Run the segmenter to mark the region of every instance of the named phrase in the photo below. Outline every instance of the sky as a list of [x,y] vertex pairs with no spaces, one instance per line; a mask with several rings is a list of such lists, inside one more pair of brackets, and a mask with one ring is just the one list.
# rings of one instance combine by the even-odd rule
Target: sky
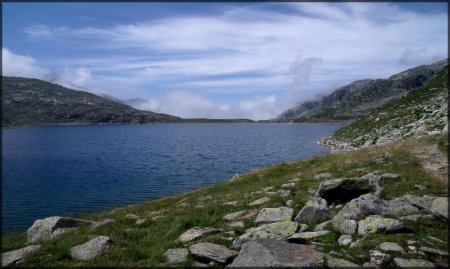
[[309,3],[305,2],[287,3],[225,3],[118,3],[3,3],[2,75],[40,78],[48,78],[49,73],[58,73],[63,84],[76,85],[91,92],[121,99],[142,98],[137,108],[186,117],[272,119],[285,110],[305,101],[317,98],[355,80],[386,78],[396,73],[421,64],[428,64],[448,57],[448,3]]

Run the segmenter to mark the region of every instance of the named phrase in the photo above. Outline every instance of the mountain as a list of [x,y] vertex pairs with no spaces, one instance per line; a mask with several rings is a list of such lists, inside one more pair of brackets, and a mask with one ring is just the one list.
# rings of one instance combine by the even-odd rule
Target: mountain
[[333,150],[346,150],[389,143],[407,138],[424,136],[448,134],[448,67],[445,67],[433,78],[420,88],[412,91],[399,99],[388,102],[382,106],[373,110],[370,114],[351,124],[343,128],[338,130],[333,134],[320,140],[319,143],[329,146]]
[[2,126],[17,126],[29,124],[88,123],[144,123],[167,122],[176,122],[181,121],[181,118],[168,115],[134,109],[124,104],[112,101],[84,91],[74,90],[38,79],[15,77],[6,77],[2,76]]
[[419,88],[436,75],[442,68],[448,64],[448,58],[434,63],[430,65],[421,65],[394,75],[386,79],[371,79],[359,80],[339,88],[330,94],[323,97],[318,100],[305,102],[282,113],[273,121],[284,122],[312,122],[317,121],[321,122],[330,121],[353,121],[366,115],[373,109],[393,99],[397,99],[406,94],[411,90]]

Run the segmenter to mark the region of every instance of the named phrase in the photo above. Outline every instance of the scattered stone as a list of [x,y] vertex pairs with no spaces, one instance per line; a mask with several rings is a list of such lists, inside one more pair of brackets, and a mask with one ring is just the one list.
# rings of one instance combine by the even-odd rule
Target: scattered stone
[[380,250],[388,252],[390,251],[393,252],[400,252],[400,253],[404,252],[404,249],[399,245],[395,243],[389,242],[384,242],[379,245]]
[[250,194],[251,196],[263,194],[263,191],[259,190],[257,191],[251,192]]
[[292,236],[288,237],[288,240],[294,242],[305,242],[310,241],[319,237],[327,235],[330,232],[326,230],[321,230],[323,231],[311,232],[294,233]]
[[382,177],[380,178],[389,179],[397,179],[401,177],[397,174],[388,173],[384,173],[380,175]]
[[363,240],[359,239],[355,241],[350,244],[350,248],[360,247],[359,246],[361,245],[362,241]]
[[230,213],[224,216],[222,219],[226,221],[232,221],[238,219],[238,218],[243,216],[247,211],[245,210],[241,210],[243,211],[233,212],[235,213]]
[[326,221],[317,225],[316,226],[313,230],[314,231],[318,231],[325,230],[325,229],[331,222],[331,220],[327,221]]
[[265,192],[266,195],[276,195],[279,193],[275,192]]
[[256,206],[261,205],[270,201],[270,198],[268,197],[264,197],[247,204],[250,206]]
[[308,225],[306,224],[299,224],[299,227],[298,232],[303,232],[307,230],[308,229]]
[[392,261],[393,257],[392,255],[380,252],[377,250],[371,250],[369,251],[370,257],[370,263],[380,266],[385,267]]
[[434,268],[435,266],[432,262],[422,259],[408,259],[398,258],[394,258],[394,262],[397,267],[406,268],[416,268],[421,267],[430,268]]
[[175,206],[178,208],[178,207],[181,208],[185,208],[191,206],[189,205],[191,204],[185,202],[181,203]]
[[101,236],[94,238],[83,244],[72,247],[70,251],[70,255],[73,259],[78,260],[84,260],[82,261],[90,260],[105,253],[112,245],[112,241],[109,237],[105,236]]
[[76,230],[78,228],[60,228],[56,229],[51,235],[50,238],[51,240],[56,238],[60,236],[65,233]]
[[189,254],[189,250],[186,248],[178,248],[176,249],[169,249],[163,254],[165,258],[167,263],[172,264],[186,262]]
[[263,188],[263,192],[268,192],[274,189],[276,187],[272,186],[267,187]]
[[294,205],[294,201],[293,200],[289,200],[286,202],[286,206],[291,207],[295,206]]
[[11,251],[4,253],[2,253],[2,267],[4,267],[15,264],[21,263],[26,257],[40,249],[41,245],[30,245],[23,248]]
[[358,222],[358,234],[360,235],[375,234],[373,233],[385,232],[390,233],[397,232],[406,228],[403,222],[397,220],[373,215],[375,216],[370,216]]
[[253,209],[248,210],[246,214],[241,217],[241,219],[248,219],[258,214],[258,209],[255,208]]
[[427,254],[437,255],[442,256],[448,256],[448,252],[446,251],[441,250],[428,247],[424,246],[423,246],[419,248],[419,250]]
[[234,222],[227,224],[227,226],[232,227],[239,227],[241,228],[245,226],[244,222],[240,221],[236,221],[238,222]]
[[324,264],[324,255],[313,248],[315,246],[298,244],[292,244],[285,242],[276,240],[264,239],[257,239],[243,244],[242,249],[229,267],[295,267],[322,267]]
[[136,222],[135,224],[137,225],[141,225],[145,223],[147,220],[148,219],[143,218],[145,219],[141,219],[137,221]]
[[350,235],[342,235],[338,240],[338,244],[341,246],[346,246],[350,245],[350,244],[352,241],[352,236]]
[[432,240],[435,241],[442,243],[444,243],[445,245],[446,242],[435,237],[428,235],[427,237]]
[[115,223],[115,220],[110,219],[107,219],[103,220],[99,222],[94,222],[91,227],[90,230],[91,232],[101,227],[111,224]]
[[378,268],[378,266],[369,262],[365,262],[362,267],[365,268]]
[[221,205],[230,206],[237,206],[238,202],[239,201],[229,201],[231,202],[226,202]]
[[325,254],[325,268],[339,268],[345,267],[343,268],[361,267],[358,265],[353,263],[346,260],[336,258],[330,255]]
[[265,208],[261,209],[255,221],[255,225],[259,226],[263,224],[267,224],[271,223],[284,221],[288,221],[292,220],[293,215],[295,211],[291,208],[285,207],[280,207],[278,208]]
[[277,191],[277,193],[280,197],[285,198],[283,197],[288,197],[290,195],[290,191],[285,189],[281,189]]
[[283,240],[288,237],[294,234],[298,227],[298,223],[291,221],[286,221],[284,222],[279,222],[268,224],[262,225],[258,227],[254,227],[249,229],[242,235],[236,238],[233,242],[233,248],[237,249],[241,247],[242,243],[247,242],[253,239],[261,238]]
[[217,262],[223,264],[227,262],[238,254],[238,252],[229,249],[224,246],[212,243],[202,242],[203,243],[198,243],[190,246],[189,249],[191,254],[199,258]]
[[286,189],[293,188],[297,185],[293,182],[289,183],[287,183],[282,185],[281,188]]
[[418,184],[413,185],[420,190],[424,190],[427,188],[425,186]]
[[417,252],[417,250],[415,246],[408,246],[408,250],[409,249],[413,252]]
[[223,234],[226,234],[231,236],[235,236],[236,235],[235,231],[228,231]]
[[300,181],[302,179],[298,178],[295,178],[288,181],[290,183],[296,183]]
[[221,232],[221,230],[220,229],[212,228],[207,228],[209,227],[203,228],[199,227],[195,227],[188,230],[181,235],[177,240],[183,243],[198,239]]
[[317,180],[319,180],[323,178],[329,178],[333,176],[328,172],[325,173],[321,173],[314,175],[314,179]]
[[138,220],[139,218],[137,215],[133,214],[127,214],[126,217],[128,219],[134,220]]
[[[60,236],[61,232],[70,231],[65,228],[75,228],[88,225],[92,225],[93,221],[87,221],[78,219],[63,217],[55,216],[36,220],[33,224],[27,231],[27,242],[30,243],[42,240],[50,240],[52,235],[57,229],[57,234]],[[59,229],[64,229],[62,230],[58,230]]]
[[306,203],[294,220],[298,222],[307,222],[311,221],[316,222],[327,220],[330,216],[330,211],[328,207],[327,208],[327,204],[326,200],[319,197],[314,197]]
[[422,218],[423,215],[421,214],[413,214],[415,215],[411,215],[403,216],[399,217],[400,220],[406,220],[417,221],[421,218]]
[[439,197],[433,200],[431,207],[431,212],[436,215],[442,218],[448,219],[448,197]]

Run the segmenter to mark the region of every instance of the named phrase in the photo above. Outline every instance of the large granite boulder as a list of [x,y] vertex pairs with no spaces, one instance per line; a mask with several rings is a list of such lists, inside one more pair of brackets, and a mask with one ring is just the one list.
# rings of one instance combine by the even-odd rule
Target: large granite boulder
[[295,218],[294,220],[298,222],[319,222],[327,220],[331,217],[331,213],[329,208],[328,208],[326,200],[319,197],[314,197],[306,203],[304,207],[303,207]]
[[104,254],[112,245],[112,241],[109,237],[105,236],[101,236],[94,238],[83,244],[75,246],[70,250],[70,255],[73,259],[78,260],[84,260],[82,261],[89,260],[94,259],[94,258]]
[[369,216],[362,220],[358,221],[358,235],[364,235],[373,234],[381,232],[392,233],[400,231],[406,229],[406,227],[404,223],[398,220],[389,218],[385,218],[380,216],[372,215],[374,216]]
[[260,210],[258,215],[255,221],[255,225],[259,226],[263,224],[268,224],[277,222],[288,221],[292,220],[294,214],[294,210],[292,208],[284,207],[281,207],[277,208],[264,208]]
[[431,212],[436,215],[442,218],[448,219],[448,197],[439,197],[433,200],[431,207]]
[[82,226],[91,225],[95,222],[71,218],[55,216],[36,220],[32,226],[27,230],[27,239],[28,243],[36,242],[43,240],[48,240],[55,237],[54,234],[52,238],[52,234],[56,232],[56,235],[59,235],[63,233],[74,229],[71,228],[76,228]]
[[324,254],[316,251],[312,245],[293,244],[282,241],[269,239],[257,239],[243,244],[238,256],[237,256],[229,267],[295,267],[299,268],[308,267],[322,267],[324,264]]
[[205,227],[193,227],[187,231],[182,234],[178,239],[178,241],[183,243],[195,240],[211,235],[218,233],[222,232],[221,231],[220,229]]
[[30,245],[23,248],[12,251],[6,252],[7,253],[2,253],[2,267],[5,267],[23,261],[26,257],[35,252],[42,246],[39,245]]
[[298,223],[291,221],[285,221],[283,222],[278,222],[269,224],[265,224],[258,227],[249,229],[245,233],[238,237],[233,241],[233,248],[237,249],[241,247],[242,243],[247,242],[253,239],[263,238],[266,239],[272,239],[283,240],[294,234],[298,228]]
[[221,245],[210,243],[205,243],[201,242],[203,243],[198,243],[190,246],[189,249],[192,255],[199,258],[203,260],[214,261],[222,264],[226,263],[238,254],[238,252],[227,248]]

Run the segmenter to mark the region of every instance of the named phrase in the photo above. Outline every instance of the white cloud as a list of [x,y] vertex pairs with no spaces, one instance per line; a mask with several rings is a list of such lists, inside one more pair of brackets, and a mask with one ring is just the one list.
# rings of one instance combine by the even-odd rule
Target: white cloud
[[6,48],[2,48],[2,76],[17,76],[21,77],[42,78],[46,74],[50,71],[40,66],[35,59],[29,56],[23,56],[16,54],[12,52]]
[[89,81],[91,80],[91,73],[88,69],[83,67],[79,68],[73,69],[66,67],[63,76],[65,79],[77,85],[83,86],[84,85]]

